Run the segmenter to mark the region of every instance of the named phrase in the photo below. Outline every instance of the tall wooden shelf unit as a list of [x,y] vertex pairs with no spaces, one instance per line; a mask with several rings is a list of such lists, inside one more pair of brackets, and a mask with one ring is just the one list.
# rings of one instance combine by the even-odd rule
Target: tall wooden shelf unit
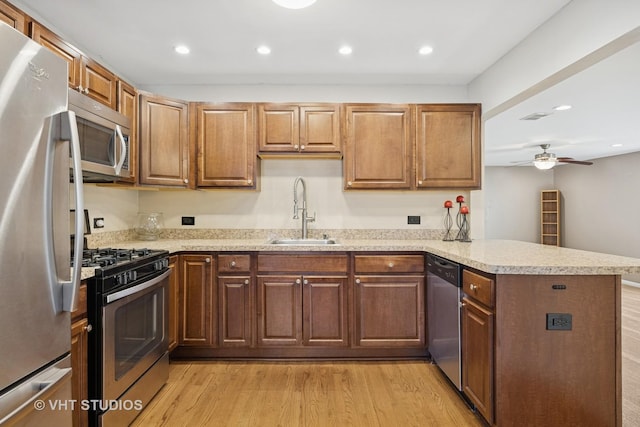
[[541,190],[541,226],[540,230],[541,234],[541,243],[546,245],[561,246],[560,235],[560,190]]

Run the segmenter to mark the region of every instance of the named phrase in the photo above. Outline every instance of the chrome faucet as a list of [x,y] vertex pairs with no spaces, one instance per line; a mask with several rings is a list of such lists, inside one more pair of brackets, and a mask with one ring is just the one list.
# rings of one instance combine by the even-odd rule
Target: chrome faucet
[[[314,211],[313,217],[309,217],[307,213],[306,183],[302,177],[297,177],[294,183],[294,212],[293,219],[299,219],[298,211],[302,209],[301,231],[302,235],[301,236],[302,239],[307,239],[308,235],[308,222],[313,222],[316,218],[316,214]],[[298,183],[302,183],[302,208],[298,208]]]

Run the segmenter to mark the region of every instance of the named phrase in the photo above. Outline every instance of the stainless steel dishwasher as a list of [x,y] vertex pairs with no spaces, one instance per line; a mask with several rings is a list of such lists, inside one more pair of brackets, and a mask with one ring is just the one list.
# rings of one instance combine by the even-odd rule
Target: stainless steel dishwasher
[[427,310],[428,332],[428,349],[432,359],[457,388],[461,391],[461,359],[460,328],[461,272],[460,265],[432,254],[427,254]]

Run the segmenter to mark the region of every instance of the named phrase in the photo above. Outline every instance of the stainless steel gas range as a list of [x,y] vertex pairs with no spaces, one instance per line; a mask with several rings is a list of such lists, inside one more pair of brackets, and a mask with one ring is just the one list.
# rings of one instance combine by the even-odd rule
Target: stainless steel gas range
[[168,287],[170,271],[168,267],[168,251],[141,249],[128,250],[116,249],[84,250],[83,266],[97,266],[94,277],[87,281],[87,298],[89,321],[94,327],[89,336],[89,400],[85,405],[89,411],[90,426],[128,426],[167,381],[169,368],[168,353]]

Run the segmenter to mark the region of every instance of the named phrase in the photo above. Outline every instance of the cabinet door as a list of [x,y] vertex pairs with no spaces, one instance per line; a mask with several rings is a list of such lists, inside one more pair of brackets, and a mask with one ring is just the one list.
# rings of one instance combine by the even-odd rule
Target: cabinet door
[[462,321],[462,380],[463,392],[476,407],[489,424],[493,424],[493,385],[494,313],[486,309],[467,298],[463,298]]
[[212,347],[217,345],[215,303],[215,290],[213,283],[214,262],[212,255],[182,255],[181,260],[181,272],[182,276],[180,298],[181,305],[180,310],[180,322],[179,345],[202,346]]
[[88,398],[88,338],[89,326],[87,318],[84,318],[75,322],[71,326],[71,352],[72,378],[72,398],[75,402],[72,415],[74,427],[88,426],[88,412],[81,409],[81,402]]
[[189,149],[188,126],[188,104],[180,101],[154,96],[142,95],[140,99],[140,152],[140,184],[185,187],[189,185]]
[[169,258],[169,267],[172,271],[169,281],[169,299],[168,303],[169,307],[168,321],[169,351],[173,350],[178,344],[179,318],[179,306],[180,284],[180,273],[178,257],[174,255]]
[[338,153],[341,151],[339,110],[338,104],[319,104],[315,105],[301,105],[299,113],[300,121],[300,130],[299,143],[301,152],[318,153]]
[[371,347],[422,347],[426,345],[425,338],[424,281],[424,276],[363,276],[356,276],[355,283],[355,309],[356,345]]
[[91,59],[83,56],[81,59],[81,74],[80,85],[84,88],[83,93],[95,100],[105,105],[114,110],[117,108],[117,79],[115,75],[104,67]]
[[402,104],[387,105],[365,104],[367,105],[347,104],[345,108],[345,124],[346,138],[344,152],[344,169],[345,189],[412,189],[412,147],[410,106]]
[[248,276],[240,276],[236,277],[218,277],[220,344],[221,347],[249,347],[252,343],[252,292],[251,278]]
[[301,284],[302,280],[299,275],[289,275],[285,276],[264,276],[258,277],[258,297],[257,306],[258,328],[258,345],[265,346],[297,346],[302,344],[302,299]]
[[324,277],[304,276],[303,281],[303,341],[306,346],[348,346],[348,331],[346,285],[347,277]]
[[297,105],[289,104],[258,104],[259,132],[259,150],[262,152],[294,152],[299,150],[299,109]]
[[121,180],[131,182],[136,182],[138,163],[138,145],[137,141],[138,115],[138,99],[136,89],[131,85],[119,79],[117,85],[117,111],[129,118],[131,121],[131,126],[129,138],[129,169],[132,177]]
[[0,1],[0,21],[5,23],[26,35],[28,35],[27,21],[24,14],[7,3]]
[[68,63],[68,82],[70,87],[77,90],[82,90],[81,83],[81,60],[82,56],[80,51],[46,28],[33,21],[30,28],[30,37],[38,43],[48,48]]
[[254,122],[254,104],[198,104],[196,109],[197,113],[197,136],[198,158],[197,185],[201,187],[243,187],[256,188],[256,165],[257,161]]
[[433,104],[435,105],[416,105],[416,184],[418,188],[479,188],[481,171],[480,156],[480,104]]

